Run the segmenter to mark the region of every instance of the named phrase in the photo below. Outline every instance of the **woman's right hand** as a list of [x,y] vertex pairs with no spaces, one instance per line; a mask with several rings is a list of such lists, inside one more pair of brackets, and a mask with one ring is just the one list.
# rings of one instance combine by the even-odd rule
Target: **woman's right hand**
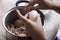
[[46,38],[43,27],[42,26],[41,19],[39,13],[37,16],[36,21],[33,21],[25,17],[28,17],[28,13],[26,16],[22,16],[19,10],[15,10],[17,11],[17,14],[21,20],[25,23],[26,27],[26,28],[28,31],[29,34],[30,32],[30,36],[31,36],[33,40],[46,40]]

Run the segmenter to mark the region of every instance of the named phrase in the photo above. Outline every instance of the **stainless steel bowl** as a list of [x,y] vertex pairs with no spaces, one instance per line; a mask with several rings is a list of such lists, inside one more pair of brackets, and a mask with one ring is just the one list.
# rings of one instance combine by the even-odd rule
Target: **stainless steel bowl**
[[[31,40],[31,38],[29,37],[20,37],[16,35],[7,29],[7,26],[13,23],[14,21],[15,20],[19,18],[17,17],[15,9],[16,8],[19,8],[17,7],[14,8],[13,8],[7,12],[3,19],[3,26],[6,31],[7,40]],[[22,8],[25,8],[23,7],[18,7],[20,8],[19,10],[23,11],[22,10]],[[24,10],[22,14],[24,15],[24,13],[25,15]]]

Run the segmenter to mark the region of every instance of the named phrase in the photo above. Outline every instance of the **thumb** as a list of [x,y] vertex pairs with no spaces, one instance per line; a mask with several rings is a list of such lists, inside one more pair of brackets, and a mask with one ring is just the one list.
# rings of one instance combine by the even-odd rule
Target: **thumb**
[[36,23],[37,22],[41,22],[41,19],[40,14],[38,14],[37,19]]
[[24,21],[24,23],[28,23],[31,24],[34,23],[30,20],[23,16],[22,15],[19,10],[16,10],[17,14],[22,21]]
[[42,25],[41,18],[39,14],[38,13],[36,24],[40,25],[41,27]]
[[24,15],[26,16],[25,17],[29,19],[29,13],[28,13]]

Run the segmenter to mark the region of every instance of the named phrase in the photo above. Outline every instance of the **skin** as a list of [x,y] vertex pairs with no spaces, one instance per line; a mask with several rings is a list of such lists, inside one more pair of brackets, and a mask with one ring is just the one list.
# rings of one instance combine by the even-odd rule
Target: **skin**
[[19,19],[17,19],[14,23],[15,26],[19,27],[24,25],[23,21]]
[[[54,10],[59,13],[60,13],[60,2],[55,2],[52,0],[31,0],[27,7],[26,8],[27,13],[28,12],[34,9],[38,9],[36,10],[41,9],[50,9]],[[40,4],[38,6],[34,7],[35,4]]]
[[[32,11],[34,9],[38,10],[38,9],[51,9],[51,10],[54,10],[60,14],[60,2],[55,2],[53,0],[31,0],[27,7],[26,7],[26,10],[28,12]],[[52,34],[49,34],[49,37],[53,37],[53,36],[51,36],[52,34],[54,35],[54,33],[56,32],[58,27],[56,28],[57,27],[53,28],[53,30],[49,32],[52,32],[53,31],[53,33]],[[35,4],[39,4],[38,6],[34,7]],[[48,38],[46,40],[48,39],[48,40],[52,40]],[[55,32],[54,30],[56,30]],[[39,34],[40,37],[40,34]],[[56,29],[55,28],[56,28]],[[43,37],[42,37],[43,38]],[[46,37],[45,38],[46,38]],[[40,39],[39,39],[40,40]]]
[[[26,28],[30,34],[33,40],[51,40],[47,38],[44,33],[44,29],[42,27],[40,16],[41,15],[38,15],[37,20],[34,22],[21,15],[21,13],[17,10],[16,9],[17,13],[17,16],[18,14],[19,18],[21,18],[26,25]],[[55,2],[54,2],[51,0],[31,0],[31,1],[28,6],[27,6],[25,10],[28,12],[32,11],[34,9],[38,10],[39,9],[50,9],[54,10],[59,13],[60,13],[60,9],[60,4]],[[35,7],[33,5],[35,4],[39,4],[39,5]],[[58,4],[59,4],[58,6],[57,4]],[[27,14],[27,16],[28,16],[28,15]],[[28,27],[27,28],[27,26],[28,26]],[[53,28],[53,30],[54,30],[54,29]]]
[[[36,22],[34,22],[21,15],[21,13],[17,10],[16,9],[17,13],[17,14],[19,17],[20,18],[23,20],[26,25],[26,28],[30,34],[33,40],[51,40],[47,38],[44,33],[44,29],[42,27],[40,16],[38,15]],[[57,3],[52,1],[53,0],[31,0],[29,4],[26,8],[25,10],[28,12],[32,11],[34,9],[38,10],[39,9],[50,9],[54,10],[59,13],[60,13],[60,5],[57,1]],[[38,6],[34,7],[34,4],[40,4]],[[19,15],[19,13],[20,13],[20,14]],[[28,15],[27,14],[27,16],[28,16]],[[27,28],[27,26],[28,26],[28,27]],[[53,28],[53,30],[54,30],[54,29]]]
[[32,40],[47,40],[47,39],[44,33],[44,30],[42,26],[40,15],[38,13],[37,19],[34,23],[32,20],[28,19],[27,20],[28,14],[24,15],[26,16],[22,16],[19,10],[16,10],[17,12],[18,17],[25,23],[26,27],[26,28],[30,34],[30,35],[32,38]]

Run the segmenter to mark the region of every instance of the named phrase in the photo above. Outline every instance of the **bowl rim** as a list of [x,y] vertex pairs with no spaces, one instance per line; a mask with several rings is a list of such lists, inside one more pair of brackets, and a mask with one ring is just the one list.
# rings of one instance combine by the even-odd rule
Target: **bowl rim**
[[[16,35],[7,29],[5,23],[5,19],[9,13],[13,11],[14,10],[16,9],[13,8],[9,10],[8,9],[8,13],[7,11],[5,15],[3,18],[2,24],[4,29],[9,33],[14,36],[18,37],[22,37],[17,35]],[[28,35],[27,37],[29,37]],[[23,38],[24,38],[24,37],[23,36]]]
[[[7,29],[5,24],[5,19],[6,17],[12,10],[9,10],[5,15],[3,18],[2,23],[4,29],[9,33],[12,34],[13,36],[18,36],[16,35]],[[14,10],[14,9],[13,9]]]

